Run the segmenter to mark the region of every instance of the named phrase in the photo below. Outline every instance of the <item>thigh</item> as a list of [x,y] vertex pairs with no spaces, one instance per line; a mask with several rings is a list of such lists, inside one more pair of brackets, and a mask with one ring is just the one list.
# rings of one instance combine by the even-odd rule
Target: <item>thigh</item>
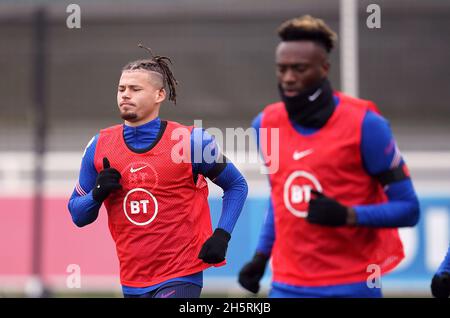
[[151,291],[143,294],[132,295],[134,294],[124,294],[124,298],[153,298],[154,292],[155,291]]
[[369,288],[365,282],[363,283],[356,283],[330,286],[316,287],[297,287],[296,290],[290,290],[273,285],[271,287],[268,297],[273,298],[343,298],[347,297],[352,298],[382,298],[382,293],[381,288]]
[[155,291],[152,298],[199,298],[201,293],[202,288],[200,286],[187,282],[172,282],[162,286]]
[[272,285],[268,295],[269,298],[293,298],[306,297],[305,295],[301,295],[294,293],[293,292],[278,288],[277,287]]

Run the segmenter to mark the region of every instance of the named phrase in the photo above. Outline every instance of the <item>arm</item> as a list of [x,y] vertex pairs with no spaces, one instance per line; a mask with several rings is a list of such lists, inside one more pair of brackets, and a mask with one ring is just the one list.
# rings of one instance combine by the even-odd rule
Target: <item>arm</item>
[[[273,206],[271,198],[269,201],[269,206],[263,223],[261,232],[255,253],[251,261],[245,264],[239,273],[238,280],[241,286],[253,293],[257,294],[260,288],[259,283],[264,274],[267,263],[270,257],[275,238],[274,223]],[[256,141],[258,150],[260,150],[259,143],[259,130],[261,126],[263,112],[261,113],[252,121],[252,126],[256,134]]]
[[368,174],[377,179],[384,188],[388,202],[347,207],[317,191],[312,192],[317,196],[311,200],[309,204],[307,220],[311,223],[329,226],[353,225],[375,227],[399,227],[414,226],[419,220],[419,203],[410,178],[409,173],[398,149],[387,121],[380,116],[368,111],[363,121],[361,147],[361,152],[363,163]]
[[[192,165],[194,176],[200,174],[210,179],[224,190],[221,216],[218,225],[213,234],[204,244],[199,254],[199,258],[208,263],[214,264],[222,262],[224,260],[231,234],[243,207],[248,191],[248,187],[244,178],[234,165],[224,156],[221,153],[213,137],[202,129],[194,128],[191,135],[191,158],[194,158]],[[195,154],[201,153],[201,161]]]
[[217,185],[223,189],[222,213],[218,223],[218,228],[221,228],[231,234],[240,214],[248,194],[248,186],[245,179],[234,165],[229,161],[224,169],[219,176],[212,180]]
[[445,258],[441,264],[433,277],[431,284],[431,291],[433,296],[437,298],[448,298],[450,294],[450,246],[447,252],[447,254]]
[[414,189],[413,184],[408,174],[404,173],[406,169],[405,163],[397,146],[388,123],[384,118],[371,112],[368,112],[363,123],[361,150],[364,164],[368,173],[378,179],[384,187],[388,202],[382,204],[364,205],[353,206],[357,225],[380,227],[400,227],[413,226],[417,224],[419,217],[420,211],[418,199]]
[[272,199],[269,199],[269,205],[262,227],[257,247],[255,252],[257,253],[265,255],[269,257],[271,253],[275,238],[274,225],[274,219]]
[[212,136],[202,129],[195,128],[191,135],[191,144],[192,158],[195,158],[194,155],[195,150],[202,149],[202,154],[201,162],[197,163],[193,162],[193,173],[202,175],[208,178],[217,185],[222,188],[224,192],[223,196],[222,211],[220,219],[218,223],[218,227],[231,234],[243,207],[248,193],[248,186],[245,179],[231,161],[221,154],[217,144]]
[[[269,199],[269,204],[267,212],[263,223],[261,232],[256,250],[256,254],[261,254],[270,257],[272,248],[275,239],[274,224],[273,206],[271,198]],[[256,137],[255,136],[258,151],[260,150],[259,131],[261,126],[263,114],[261,111],[254,119],[252,123],[252,127],[255,131]]]
[[94,158],[98,137],[96,134],[90,141],[86,147],[82,160],[78,182],[69,201],[68,206],[73,222],[79,227],[85,226],[93,222],[97,219],[101,204],[93,199],[93,189],[96,182],[97,172],[94,166]]

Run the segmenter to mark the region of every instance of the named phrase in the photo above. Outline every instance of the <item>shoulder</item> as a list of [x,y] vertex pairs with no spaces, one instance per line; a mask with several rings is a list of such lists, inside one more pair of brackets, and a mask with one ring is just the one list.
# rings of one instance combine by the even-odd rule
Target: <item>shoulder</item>
[[94,145],[95,145],[98,140],[99,136],[99,133],[98,133],[92,137],[88,142],[86,146],[86,148],[88,148]]
[[370,154],[371,153],[376,152],[382,155],[390,155],[394,154],[395,150],[395,140],[391,130],[389,122],[383,117],[371,111],[367,111],[363,121],[362,128],[362,136],[361,140],[363,152]]
[[93,158],[94,154],[96,150],[97,144],[99,137],[99,133],[98,133],[90,139],[85,148],[82,157],[83,159],[88,158]]
[[281,110],[284,110],[284,103],[280,101],[279,102],[271,103],[264,107],[263,111],[264,113],[277,112]]
[[103,147],[103,146],[108,144],[113,140],[117,139],[119,137],[117,136],[122,136],[123,126],[123,124],[118,124],[116,125],[101,129],[97,135],[96,142],[99,147]]
[[116,125],[115,125],[101,129],[98,135],[100,139],[101,136],[102,137],[112,135],[122,131],[123,124],[118,124]]
[[193,125],[185,125],[181,123],[174,121],[161,120],[161,126],[165,125],[164,129],[165,131],[174,132],[177,134],[185,135],[186,134],[191,134],[196,127]]
[[191,126],[185,125],[181,123],[175,121],[161,120],[161,123],[166,122],[168,126],[176,128],[181,128],[179,127],[187,128],[191,128],[195,126]]
[[251,125],[254,129],[258,130],[261,126],[261,124],[264,112],[260,112],[252,121]]
[[209,144],[213,145],[217,144],[215,142],[214,136],[213,136],[207,132],[204,128],[197,127],[193,127],[190,137],[192,147],[199,147],[204,148]]
[[261,113],[262,114],[260,120],[260,127],[263,126],[269,126],[278,125],[280,121],[284,118],[287,118],[287,113],[285,109],[284,104],[283,102],[275,102],[277,103],[270,104],[265,107]]
[[115,131],[119,129],[122,129],[123,124],[119,124],[111,126],[101,129],[100,131],[100,135],[102,133]]
[[354,97],[343,93],[339,91],[335,91],[334,93],[337,98],[338,96],[340,103],[351,105],[357,108],[361,108],[362,110],[371,111],[375,113],[380,114],[380,112],[376,104],[372,101]]
[[366,115],[365,115],[362,128],[361,149],[363,159],[367,170],[369,174],[374,175],[387,170],[396,162],[400,162],[401,156],[390,128],[389,122],[381,116],[371,111],[367,111]]
[[191,139],[197,139],[204,140],[202,139],[211,140],[215,138],[204,129],[205,128],[200,127],[196,127],[194,126],[191,131]]
[[369,132],[390,130],[390,126],[389,121],[379,114],[375,113],[375,112],[368,110],[365,114],[363,121],[363,130]]

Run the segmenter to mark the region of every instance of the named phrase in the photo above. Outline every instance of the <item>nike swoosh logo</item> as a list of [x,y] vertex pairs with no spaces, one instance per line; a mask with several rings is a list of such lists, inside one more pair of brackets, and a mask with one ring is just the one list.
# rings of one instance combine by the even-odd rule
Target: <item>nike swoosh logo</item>
[[307,156],[313,152],[313,149],[309,149],[304,151],[299,152],[295,151],[293,154],[293,158],[294,160],[298,160],[302,158]]
[[133,173],[134,173],[143,169],[148,166],[146,165],[135,169],[132,167],[130,168],[130,172]]
[[317,99],[319,95],[320,95],[322,91],[320,87],[312,96],[311,94],[308,98],[310,102],[311,100],[311,102]]
[[164,294],[161,294],[161,298],[167,298],[172,295],[176,293],[175,292],[177,291],[173,290],[169,292]]

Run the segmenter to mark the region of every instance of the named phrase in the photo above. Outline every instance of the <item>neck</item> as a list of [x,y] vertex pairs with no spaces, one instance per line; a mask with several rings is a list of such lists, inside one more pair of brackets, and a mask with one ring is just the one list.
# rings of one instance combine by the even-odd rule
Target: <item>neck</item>
[[290,120],[304,127],[313,128],[320,128],[325,125],[325,124],[331,116],[335,107],[333,99],[333,92],[329,81],[325,78],[317,84],[312,87],[307,89],[298,95],[293,97],[284,96],[283,90],[279,84],[279,90]]

